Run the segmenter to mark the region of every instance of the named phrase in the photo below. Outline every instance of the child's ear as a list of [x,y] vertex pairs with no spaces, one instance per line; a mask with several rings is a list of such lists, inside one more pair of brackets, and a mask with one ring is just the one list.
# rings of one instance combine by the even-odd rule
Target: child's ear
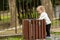
[[46,9],[46,6],[43,7]]

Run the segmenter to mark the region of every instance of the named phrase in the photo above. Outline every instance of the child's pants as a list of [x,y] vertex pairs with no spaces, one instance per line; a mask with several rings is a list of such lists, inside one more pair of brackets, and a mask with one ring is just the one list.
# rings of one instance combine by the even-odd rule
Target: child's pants
[[47,24],[49,25],[46,25],[46,32],[48,37],[50,37],[50,32],[51,24]]

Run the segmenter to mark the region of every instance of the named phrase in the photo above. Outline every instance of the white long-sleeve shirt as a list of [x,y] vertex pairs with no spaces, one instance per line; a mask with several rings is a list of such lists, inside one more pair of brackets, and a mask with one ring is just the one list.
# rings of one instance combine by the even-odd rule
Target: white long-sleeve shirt
[[51,22],[46,12],[42,12],[40,16],[39,15],[39,20],[41,20],[45,19],[46,23],[46,25],[51,23]]

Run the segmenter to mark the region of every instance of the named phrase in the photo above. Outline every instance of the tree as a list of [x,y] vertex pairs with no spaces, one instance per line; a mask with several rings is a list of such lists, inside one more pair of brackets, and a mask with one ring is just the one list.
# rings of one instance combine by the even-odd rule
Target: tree
[[54,14],[53,7],[51,1],[52,0],[41,0],[41,4],[45,6],[46,7],[46,11],[48,14],[51,20],[52,20],[54,16],[52,15]]
[[10,23],[11,27],[15,27],[16,31],[15,29],[15,33],[17,33],[17,28],[18,24],[17,19],[17,15],[16,4],[16,0],[9,0],[9,10],[11,14],[11,22]]
[[1,19],[1,15],[2,11],[6,11],[7,9],[6,5],[7,6],[6,2],[7,4],[7,0],[0,0],[0,21]]
[[[41,4],[40,0],[16,0],[16,4],[18,12],[19,16],[18,14],[18,19],[20,19],[20,15],[19,10],[20,12],[19,7],[21,7],[22,11],[22,14],[24,14],[24,13],[30,17],[28,14],[28,12],[31,14],[33,10],[32,10],[34,6],[35,8],[39,5],[41,5]],[[19,5],[20,5],[21,6],[19,6]],[[24,16],[23,15],[23,17],[24,17]]]

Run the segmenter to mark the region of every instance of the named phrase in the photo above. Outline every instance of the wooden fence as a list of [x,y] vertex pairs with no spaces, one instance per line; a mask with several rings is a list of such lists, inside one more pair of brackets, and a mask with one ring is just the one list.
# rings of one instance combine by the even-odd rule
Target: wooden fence
[[27,40],[32,40],[41,39],[45,39],[46,37],[46,28],[45,21],[43,20],[29,19],[24,19],[23,22],[23,31],[24,39]]

